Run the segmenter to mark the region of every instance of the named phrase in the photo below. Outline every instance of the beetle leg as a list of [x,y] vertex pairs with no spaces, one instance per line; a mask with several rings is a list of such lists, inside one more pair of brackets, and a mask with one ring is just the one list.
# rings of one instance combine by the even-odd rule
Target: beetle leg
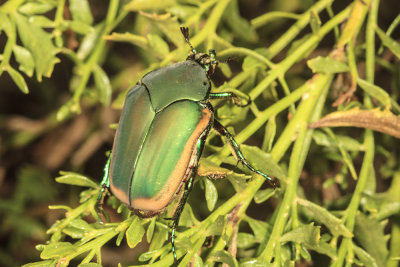
[[194,176],[196,175],[196,169],[198,168],[193,167],[193,171],[185,185],[185,190],[177,208],[173,216],[173,223],[171,229],[172,229],[171,234],[171,242],[174,261],[176,264],[178,261],[176,253],[175,242],[175,232],[179,223],[180,217],[182,213],[183,209],[188,198],[190,192],[191,192],[193,185]]
[[175,234],[183,208],[193,187],[194,179],[197,173],[197,165],[203,150],[207,135],[210,129],[210,125],[208,127],[198,141],[196,147],[196,157],[197,155],[196,163],[192,166],[189,167],[192,169],[190,176],[185,184],[185,189],[183,195],[175,212],[173,216],[173,223],[171,229],[172,229],[171,234],[171,241],[172,249],[174,260],[175,265],[178,265],[178,261],[176,253],[175,242]]
[[111,158],[111,152],[104,168],[104,175],[101,184],[100,183],[101,188],[97,199],[95,208],[98,215],[98,219],[99,223],[103,223],[103,221],[104,220],[100,219],[105,217],[107,221],[109,220],[108,216],[105,212],[103,208],[104,200],[106,194],[107,194],[109,186],[110,186],[109,175],[109,170]]
[[240,149],[239,144],[235,141],[233,137],[225,127],[216,120],[214,120],[213,127],[221,136],[224,136],[227,140],[229,144],[234,155],[237,159],[239,161],[250,170],[253,172],[258,174],[262,176],[276,189],[277,185],[276,181],[272,179],[272,178],[258,170],[257,170],[252,166],[250,164],[244,157]]
[[[241,96],[239,96],[233,92],[221,92],[219,93],[210,93],[209,95],[209,99],[215,99],[230,98],[234,104],[240,107],[245,107],[251,104],[251,99],[248,95],[247,98],[247,100],[245,97]],[[245,104],[242,104],[242,103],[244,99]]]

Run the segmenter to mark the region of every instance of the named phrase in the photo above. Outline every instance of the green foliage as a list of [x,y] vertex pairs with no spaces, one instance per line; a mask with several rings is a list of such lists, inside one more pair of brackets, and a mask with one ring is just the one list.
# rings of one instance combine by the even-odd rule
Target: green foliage
[[0,200],[0,214],[1,218],[0,231],[0,236],[12,235],[12,239],[5,245],[4,253],[0,253],[0,260],[2,264],[11,266],[16,264],[15,260],[5,253],[7,251],[12,251],[19,250],[24,244],[29,237],[35,240],[43,240],[46,238],[45,231],[45,226],[41,220],[43,215],[39,212],[34,212],[36,206],[46,203],[50,201],[54,201],[57,193],[54,182],[52,182],[51,178],[47,172],[36,167],[32,166],[23,166],[18,173],[17,184],[12,197],[7,199],[2,197]]
[[[179,266],[212,266],[222,263],[226,266],[291,266],[306,261],[317,266],[397,266],[400,255],[400,175],[399,160],[400,110],[398,102],[400,89],[399,72],[400,46],[394,33],[400,23],[400,16],[393,18],[390,25],[378,25],[379,8],[389,8],[378,0],[356,0],[346,6],[336,6],[333,0],[321,0],[309,6],[310,1],[282,1],[281,9],[255,16],[253,11],[245,15],[243,11],[252,9],[252,1],[217,0],[194,1],[157,0],[105,1],[108,5],[99,11],[86,0],[44,0],[38,1],[12,0],[0,5],[0,33],[6,40],[0,56],[0,78],[5,71],[23,94],[33,93],[38,84],[47,90],[46,82],[51,82],[59,65],[69,64],[72,75],[62,82],[69,91],[59,96],[56,92],[53,109],[38,126],[4,135],[5,151],[29,145],[56,127],[90,116],[90,128],[81,135],[88,140],[85,152],[92,143],[95,149],[111,138],[102,133],[110,129],[101,125],[100,111],[109,105],[121,109],[128,89],[150,71],[185,59],[189,51],[178,26],[189,26],[192,44],[200,53],[215,48],[218,57],[223,78],[214,80],[213,92],[233,91],[250,96],[251,104],[244,108],[217,100],[213,101],[218,119],[235,134],[235,140],[240,144],[248,141],[252,146],[240,145],[244,155],[256,168],[280,180],[280,187],[275,190],[264,186],[265,180],[237,164],[228,147],[221,145],[220,137],[210,133],[198,173],[204,177],[195,179],[194,191],[184,209],[176,235],[177,256],[182,259]],[[95,207],[100,193],[99,180],[74,172],[62,172],[56,182],[88,188],[81,192],[79,203],[54,205],[49,208],[62,210],[63,216],[53,220],[45,238],[45,225],[25,214],[30,207],[53,200],[57,195],[48,174],[35,167],[23,167],[19,173],[14,195],[0,200],[1,234],[12,233],[9,251],[14,251],[35,234],[42,244],[35,247],[41,252],[35,262],[23,266],[89,266],[146,264],[150,266],[171,266],[173,262],[170,241],[170,217],[178,203],[172,203],[166,212],[157,218],[139,218],[110,194],[106,198],[105,212],[112,221],[101,223]],[[110,263],[104,251],[113,245],[130,250],[129,257]],[[334,112],[341,112],[334,123],[328,121],[319,129],[320,118]],[[0,263],[16,265],[6,253],[0,252]],[[70,160],[73,166],[83,167],[77,163],[84,153],[75,153]],[[105,162],[96,162],[98,170],[102,167]],[[226,65],[223,60],[234,61]]]

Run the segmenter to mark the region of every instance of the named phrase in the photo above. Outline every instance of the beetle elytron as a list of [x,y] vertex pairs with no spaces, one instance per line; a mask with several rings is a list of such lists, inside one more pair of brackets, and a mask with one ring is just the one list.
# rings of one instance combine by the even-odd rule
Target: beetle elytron
[[[171,201],[178,196],[182,197],[174,214],[171,235],[172,250],[175,261],[177,261],[174,242],[176,228],[185,203],[192,188],[194,176],[197,172],[197,165],[200,157],[208,134],[211,128],[215,129],[219,134],[225,137],[232,148],[237,159],[252,171],[264,177],[275,187],[275,181],[268,176],[252,167],[245,159],[237,143],[227,129],[214,119],[214,111],[208,99],[225,98],[230,98],[234,100],[238,98],[234,93],[210,93],[211,85],[209,77],[213,72],[217,64],[215,50],[210,50],[208,55],[197,53],[190,43],[188,37],[188,28],[181,27],[181,32],[192,50],[186,61],[174,64],[151,72],[145,75],[139,83],[128,92],[114,141],[112,151],[105,168],[105,173],[102,183],[102,197],[107,188],[110,188],[113,194],[132,209],[136,214],[142,217],[150,217],[155,216],[163,212]],[[178,194],[183,185],[184,189],[183,194]]]

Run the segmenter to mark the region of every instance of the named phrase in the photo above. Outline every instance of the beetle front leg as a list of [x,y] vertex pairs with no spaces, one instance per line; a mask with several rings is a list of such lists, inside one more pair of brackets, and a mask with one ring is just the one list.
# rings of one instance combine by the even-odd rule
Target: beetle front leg
[[250,164],[245,158],[242,153],[238,144],[228,130],[220,123],[216,120],[214,120],[213,127],[220,135],[225,137],[227,139],[228,143],[229,144],[236,159],[253,172],[258,174],[262,176],[276,189],[277,185],[276,181],[267,175],[258,170],[257,170],[252,166]]
[[[209,99],[219,99],[228,98],[232,100],[233,104],[234,104],[240,107],[245,107],[251,104],[251,98],[248,96],[246,96],[246,98],[237,94],[233,92],[222,92],[218,93],[210,93],[209,95]],[[245,103],[245,104],[242,103],[244,99]]]
[[97,199],[95,208],[98,216],[98,220],[101,224],[102,222],[101,217],[105,217],[107,221],[109,220],[108,216],[104,211],[103,207],[104,201],[104,199],[107,193],[108,189],[110,185],[109,176],[109,170],[111,158],[111,152],[108,158],[107,162],[104,168],[104,175],[101,184],[100,183],[101,188]]

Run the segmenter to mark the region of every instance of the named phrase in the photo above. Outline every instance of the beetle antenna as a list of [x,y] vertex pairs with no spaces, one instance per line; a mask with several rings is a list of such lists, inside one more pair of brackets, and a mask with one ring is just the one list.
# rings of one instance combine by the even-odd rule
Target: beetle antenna
[[186,42],[187,42],[190,47],[193,54],[196,54],[196,51],[192,45],[189,40],[189,28],[187,27],[180,27],[180,29],[184,37]]

